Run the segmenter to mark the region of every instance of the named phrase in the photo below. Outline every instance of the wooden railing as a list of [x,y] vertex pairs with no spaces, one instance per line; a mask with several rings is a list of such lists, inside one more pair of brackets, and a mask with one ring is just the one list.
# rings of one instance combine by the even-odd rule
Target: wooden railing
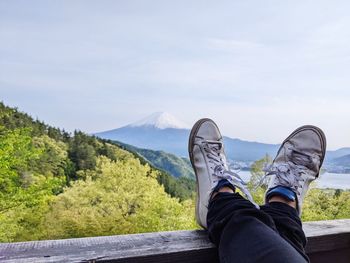
[[[166,262],[218,262],[217,251],[213,244],[209,242],[205,231],[200,230],[196,231],[183,231],[161,232],[141,234],[125,235],[70,239],[23,242],[13,243],[4,243],[0,244],[0,262],[118,262],[157,262],[161,263]],[[350,219],[343,220],[321,221],[304,223],[304,229],[308,238],[307,252],[312,262],[322,263],[327,262],[339,263],[343,262],[350,263]]]

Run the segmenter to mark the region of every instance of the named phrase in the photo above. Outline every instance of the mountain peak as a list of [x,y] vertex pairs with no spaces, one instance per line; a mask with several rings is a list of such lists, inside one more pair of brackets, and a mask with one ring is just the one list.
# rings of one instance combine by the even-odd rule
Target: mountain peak
[[187,124],[179,120],[175,117],[169,113],[165,112],[156,112],[152,114],[143,119],[140,120],[129,125],[127,126],[131,127],[150,126],[151,126],[155,127],[159,129],[173,128],[178,129],[188,129],[189,127]]

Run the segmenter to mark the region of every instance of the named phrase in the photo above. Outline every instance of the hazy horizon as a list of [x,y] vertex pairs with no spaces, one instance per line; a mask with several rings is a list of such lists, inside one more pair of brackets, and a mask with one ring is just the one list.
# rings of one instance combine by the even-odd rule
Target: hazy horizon
[[347,13],[350,3],[344,0],[335,2],[323,1],[223,1],[219,3],[208,1],[113,1],[84,1],[2,0],[0,4],[0,94],[0,99],[7,105],[15,107],[51,125],[71,131],[78,129],[89,133],[117,128],[141,119],[154,112],[167,111],[191,126],[198,118],[209,117],[216,121],[225,135],[244,140],[278,144],[297,127],[306,124],[318,125],[326,133],[329,150],[350,146],[350,125],[348,120],[350,115],[350,77],[348,70],[350,63],[350,18]]

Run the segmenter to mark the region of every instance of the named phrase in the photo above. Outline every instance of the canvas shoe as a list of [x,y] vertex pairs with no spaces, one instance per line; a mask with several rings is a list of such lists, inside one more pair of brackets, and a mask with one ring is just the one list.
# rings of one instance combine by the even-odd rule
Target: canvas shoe
[[309,125],[305,125],[297,129],[282,143],[272,164],[267,171],[266,176],[271,176],[265,197],[265,203],[274,195],[280,195],[291,201],[296,201],[296,208],[300,216],[304,198],[308,190],[310,183],[318,177],[320,172],[320,168],[324,160],[326,149],[326,138],[322,130],[317,127]]
[[215,188],[222,179],[226,179],[231,189],[239,188],[251,202],[255,204],[248,190],[246,189],[244,181],[235,173],[229,170],[227,159],[225,154],[222,136],[216,124],[210,119],[205,118],[196,122],[191,131],[189,141],[189,156],[196,175],[197,183],[196,217],[198,224],[204,228],[207,228],[207,222],[208,204],[213,190],[218,191]]

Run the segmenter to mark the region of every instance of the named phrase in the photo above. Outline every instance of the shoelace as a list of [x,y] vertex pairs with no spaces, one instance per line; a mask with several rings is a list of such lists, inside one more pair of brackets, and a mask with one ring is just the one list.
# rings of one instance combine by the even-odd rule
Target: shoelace
[[209,161],[212,165],[213,173],[212,175],[214,178],[213,182],[215,183],[222,179],[226,179],[228,181],[233,185],[242,191],[248,200],[252,203],[259,209],[259,205],[254,202],[253,198],[250,193],[246,186],[247,185],[240,176],[236,173],[228,169],[225,165],[224,157],[221,150],[222,148],[222,143],[217,141],[205,141],[204,150],[206,151]]
[[[300,189],[303,188],[301,184],[305,181],[302,175],[307,174],[310,169],[314,167],[316,162],[320,160],[318,156],[310,156],[295,150],[290,149],[289,153],[294,157],[289,157],[288,159],[294,158],[298,165],[290,161],[283,163],[274,164],[270,165],[264,169],[265,174],[260,180],[258,184],[255,188],[255,190],[260,186],[261,186],[266,178],[272,175],[276,175],[277,185],[279,185],[291,188],[295,193],[300,194]],[[317,158],[317,160],[314,159]]]
[[305,181],[304,180],[302,176],[302,174],[306,173],[306,168],[305,167],[300,165],[296,165],[291,162],[287,162],[285,163],[275,164],[271,165],[265,169],[264,168],[265,175],[260,179],[259,183],[255,189],[261,185],[266,178],[272,175],[276,175],[277,184],[275,185],[279,185],[291,188],[296,193],[300,194],[299,190],[301,187],[301,183]]

